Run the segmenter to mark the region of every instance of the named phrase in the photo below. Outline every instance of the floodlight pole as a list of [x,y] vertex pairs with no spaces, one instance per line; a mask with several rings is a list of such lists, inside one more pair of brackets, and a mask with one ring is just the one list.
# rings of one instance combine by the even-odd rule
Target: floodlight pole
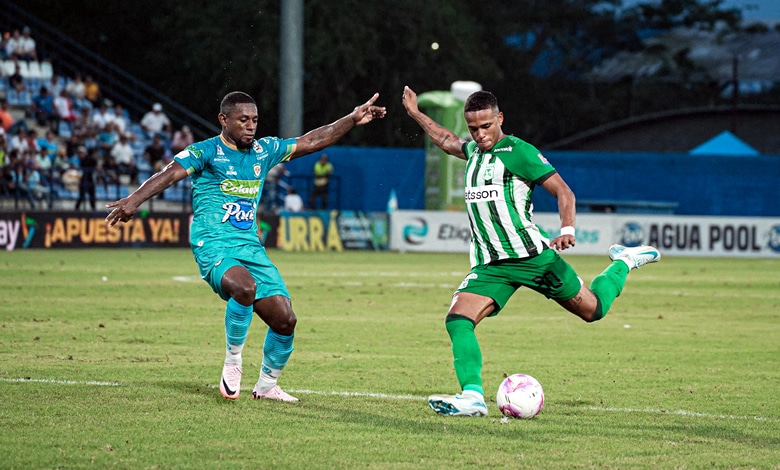
[[280,65],[279,136],[285,138],[297,137],[303,134],[303,50],[304,28],[304,15],[303,0],[281,0],[280,34]]

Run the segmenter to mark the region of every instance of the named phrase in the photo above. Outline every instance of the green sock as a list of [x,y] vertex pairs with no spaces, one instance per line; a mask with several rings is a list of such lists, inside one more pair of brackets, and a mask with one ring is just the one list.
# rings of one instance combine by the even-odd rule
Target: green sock
[[599,320],[605,316],[609,310],[613,302],[621,293],[626,281],[629,271],[628,265],[621,261],[616,261],[611,264],[600,274],[593,279],[590,288],[594,293],[599,301],[599,305],[595,314],[593,321]]
[[472,320],[458,314],[448,314],[445,321],[445,325],[451,340],[455,371],[462,391],[468,390],[475,391],[483,395],[481,371],[482,365],[482,357],[480,348],[474,331],[475,325]]

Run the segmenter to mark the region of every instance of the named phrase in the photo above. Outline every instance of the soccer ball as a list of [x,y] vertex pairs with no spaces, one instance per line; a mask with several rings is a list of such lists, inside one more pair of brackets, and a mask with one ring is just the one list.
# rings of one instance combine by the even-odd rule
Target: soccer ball
[[544,393],[540,382],[530,375],[522,374],[513,374],[504,379],[498,388],[496,400],[499,409],[504,416],[513,418],[528,419],[535,417],[542,409],[544,402]]

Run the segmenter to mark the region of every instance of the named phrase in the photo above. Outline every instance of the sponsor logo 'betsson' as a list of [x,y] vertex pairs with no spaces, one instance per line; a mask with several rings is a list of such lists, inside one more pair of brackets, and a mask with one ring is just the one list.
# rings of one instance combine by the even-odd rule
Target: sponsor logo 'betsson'
[[487,186],[471,187],[465,188],[464,192],[465,202],[470,203],[500,200],[501,191],[499,187],[494,185],[489,185]]

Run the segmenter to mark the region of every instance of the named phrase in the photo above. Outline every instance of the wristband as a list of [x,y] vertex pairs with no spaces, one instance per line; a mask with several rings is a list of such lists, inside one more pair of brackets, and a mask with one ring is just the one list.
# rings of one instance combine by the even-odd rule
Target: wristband
[[560,228],[560,236],[567,235],[575,236],[575,227],[573,226],[565,226]]

